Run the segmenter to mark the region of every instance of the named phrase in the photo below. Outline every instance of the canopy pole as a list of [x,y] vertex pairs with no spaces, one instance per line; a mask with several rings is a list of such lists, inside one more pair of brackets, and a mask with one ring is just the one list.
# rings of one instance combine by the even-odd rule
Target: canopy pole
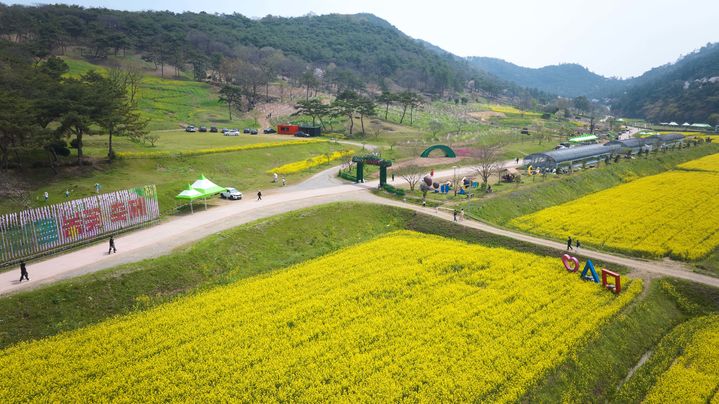
[[203,198],[204,202],[204,205],[206,211],[207,209],[206,198]]
[[191,213],[195,214],[194,213],[192,201],[191,199],[190,201]]

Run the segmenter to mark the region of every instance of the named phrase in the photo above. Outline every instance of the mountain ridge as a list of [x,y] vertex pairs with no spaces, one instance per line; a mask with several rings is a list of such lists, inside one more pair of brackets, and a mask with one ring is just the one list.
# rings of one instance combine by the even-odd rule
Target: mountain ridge
[[603,98],[613,91],[619,90],[627,83],[624,79],[608,78],[592,72],[586,67],[576,63],[565,63],[534,68],[520,66],[498,58],[473,56],[466,59],[474,66],[486,71],[502,79],[512,81],[524,87],[537,89],[566,97],[585,96],[595,98]]

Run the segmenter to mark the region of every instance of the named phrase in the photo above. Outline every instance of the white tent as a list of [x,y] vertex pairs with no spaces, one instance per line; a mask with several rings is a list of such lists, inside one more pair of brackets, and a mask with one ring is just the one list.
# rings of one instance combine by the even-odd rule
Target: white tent
[[689,127],[692,125],[687,122],[684,123],[681,125],[685,127]]
[[678,126],[680,125],[676,122],[673,121],[668,124],[670,126]]
[[703,123],[695,123],[690,126],[697,128],[710,129],[712,128],[711,125]]

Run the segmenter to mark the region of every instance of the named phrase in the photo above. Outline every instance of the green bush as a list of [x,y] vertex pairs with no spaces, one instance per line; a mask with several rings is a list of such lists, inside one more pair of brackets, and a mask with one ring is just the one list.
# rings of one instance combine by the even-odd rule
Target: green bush
[[344,179],[355,182],[357,177],[349,172],[344,171],[340,171],[339,176]]
[[405,192],[403,189],[397,188],[389,184],[385,184],[383,188],[384,188],[384,190],[390,193],[392,193],[398,196],[405,196]]

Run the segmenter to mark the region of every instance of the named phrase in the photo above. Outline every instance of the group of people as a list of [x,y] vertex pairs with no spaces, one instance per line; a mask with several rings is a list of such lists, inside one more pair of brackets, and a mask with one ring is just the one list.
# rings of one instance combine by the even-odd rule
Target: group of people
[[[20,284],[23,280],[30,281],[29,274],[27,270],[27,266],[25,261],[21,259],[20,266],[21,276],[19,282]],[[109,256],[112,252],[117,253],[117,250],[115,244],[114,236],[111,235],[109,241],[109,245],[108,254]]]
[[456,208],[453,212],[453,219],[456,223],[458,221],[458,217],[459,217],[459,221],[463,221],[465,216],[465,213],[463,208],[461,208],[460,211],[456,210]]
[[574,250],[578,251],[581,245],[579,240],[578,239],[574,240],[575,244],[575,248],[572,247],[572,245],[573,241],[571,236],[568,236],[567,242],[567,246],[566,250],[568,251],[570,250]]
[[[279,177],[277,173],[273,173],[273,183],[277,183]],[[282,180],[282,186],[285,186],[286,184],[286,179],[283,175]]]

